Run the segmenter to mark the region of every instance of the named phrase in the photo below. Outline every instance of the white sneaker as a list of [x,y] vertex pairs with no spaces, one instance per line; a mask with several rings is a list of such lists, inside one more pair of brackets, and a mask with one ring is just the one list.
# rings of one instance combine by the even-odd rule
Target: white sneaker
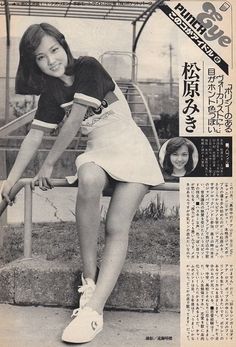
[[65,329],[62,335],[62,339],[64,342],[77,343],[85,343],[90,341],[94,339],[97,334],[103,329],[103,315],[95,311],[89,307],[85,307],[82,309],[78,309],[74,310],[73,314],[75,317]]
[[79,306],[80,308],[84,308],[87,304],[91,298],[93,294],[96,287],[95,283],[92,279],[88,278],[85,278],[84,280],[83,273],[81,277],[82,279],[82,286],[81,286],[78,288],[78,292],[81,294],[79,302]]

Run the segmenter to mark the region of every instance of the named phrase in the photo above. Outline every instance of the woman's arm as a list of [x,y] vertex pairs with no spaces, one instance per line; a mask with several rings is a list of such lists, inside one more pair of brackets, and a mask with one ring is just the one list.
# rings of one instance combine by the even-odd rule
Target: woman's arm
[[49,153],[43,165],[48,165],[53,166],[64,151],[71,142],[77,133],[79,129],[84,118],[85,114],[87,110],[87,106],[79,105],[81,104],[76,104],[74,103],[71,110],[69,117],[66,120],[62,127],[60,132]]
[[18,181],[25,169],[36,152],[42,140],[43,136],[43,131],[41,130],[35,129],[31,129],[23,141],[19,150],[19,152],[13,166],[5,183],[2,192],[2,196],[6,199],[9,204],[10,202],[8,195],[8,194],[13,185]]
[[50,151],[43,164],[38,174],[34,179],[39,181],[39,187],[43,190],[45,190],[52,187],[52,184],[50,180],[50,177],[52,173],[53,167],[55,163],[71,142],[77,133],[81,125],[83,119],[87,110],[87,106],[82,105],[74,103],[69,116],[62,127],[60,132]]
[[87,110],[87,106],[85,106],[78,104],[74,103],[73,105],[69,116],[62,127],[60,132],[47,157],[43,165],[48,165],[53,166],[61,155],[71,142],[77,133],[81,125],[83,119]]

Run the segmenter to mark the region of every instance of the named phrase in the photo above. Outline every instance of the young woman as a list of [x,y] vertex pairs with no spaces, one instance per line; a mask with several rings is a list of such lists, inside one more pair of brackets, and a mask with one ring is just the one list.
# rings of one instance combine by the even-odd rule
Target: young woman
[[181,177],[186,175],[190,173],[193,169],[193,156],[194,148],[190,141],[184,138],[176,137],[169,140],[166,147],[166,150],[163,162],[163,168],[165,172],[169,175],[177,177]]
[[[10,204],[9,191],[19,178],[41,143],[44,133],[56,128],[60,123],[64,122],[56,140],[36,177],[32,181],[32,187],[37,180],[40,188],[44,190],[52,188],[51,175],[55,163],[80,129],[82,133],[88,135],[87,150],[76,159],[78,183],[78,192],[76,206],[76,218],[83,264],[82,285],[79,289],[80,294],[80,308],[74,311],[75,317],[63,332],[62,339],[67,342],[81,343],[91,341],[103,327],[103,312],[104,306],[117,281],[126,257],[130,224],[137,208],[150,186],[163,183],[163,178],[157,161],[148,141],[133,120],[127,103],[120,89],[97,60],[91,57],[81,57],[74,59],[63,34],[50,24],[42,23],[29,26],[20,41],[20,59],[16,81],[16,93],[25,94],[40,94],[37,111],[29,132],[23,142],[16,160],[3,189],[2,195]],[[100,198],[104,189],[111,184],[114,188],[106,218],[106,240],[102,263],[98,272],[97,265],[97,237],[100,221]]]

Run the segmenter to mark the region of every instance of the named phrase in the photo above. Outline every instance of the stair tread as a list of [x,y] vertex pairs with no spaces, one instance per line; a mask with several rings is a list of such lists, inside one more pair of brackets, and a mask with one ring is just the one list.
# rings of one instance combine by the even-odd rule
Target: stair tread
[[144,114],[143,119],[146,120],[147,116],[146,118],[147,112],[145,111],[134,111],[136,110],[132,111],[131,109],[131,113],[134,115],[137,114],[137,115],[141,114],[140,115]]

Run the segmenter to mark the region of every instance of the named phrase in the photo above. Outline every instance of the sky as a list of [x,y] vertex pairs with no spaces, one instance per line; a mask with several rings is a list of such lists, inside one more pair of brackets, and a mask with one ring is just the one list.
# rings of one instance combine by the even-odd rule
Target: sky
[[[20,37],[30,24],[43,22],[48,22],[56,27],[64,34],[72,52],[78,52],[82,55],[85,54],[93,56],[97,58],[106,51],[131,51],[132,41],[132,26],[130,22],[113,21],[103,20],[88,20],[77,18],[62,18],[44,17],[22,16],[11,16],[11,37]],[[169,80],[169,45],[171,44],[173,48],[173,75],[175,79],[177,75],[176,51],[177,43],[176,32],[174,26],[168,18],[159,10],[151,16],[142,33],[136,51],[139,63],[138,74],[138,78],[152,78],[164,80]],[[0,37],[6,36],[5,31],[5,24],[1,26]],[[3,15],[0,20],[4,21]]]

